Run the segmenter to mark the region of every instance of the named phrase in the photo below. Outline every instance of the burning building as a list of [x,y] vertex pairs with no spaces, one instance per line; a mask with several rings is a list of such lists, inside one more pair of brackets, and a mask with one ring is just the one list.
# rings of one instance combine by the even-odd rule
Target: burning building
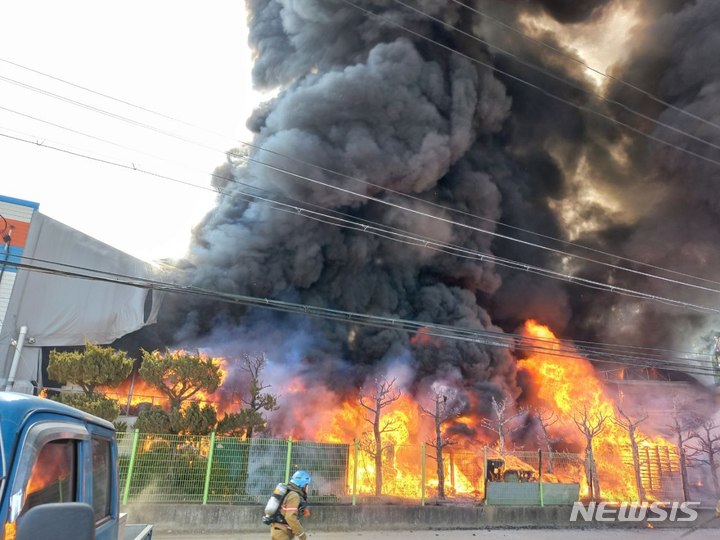
[[[493,417],[492,398],[514,411],[541,403],[572,419],[580,391],[591,417],[611,425],[598,460],[599,475],[607,474],[626,454],[609,455],[630,441],[617,426],[619,406],[638,409],[650,396],[642,389],[607,395],[585,356],[618,370],[652,369],[693,389],[714,381],[709,348],[719,321],[710,296],[717,294],[719,210],[718,126],[713,122],[720,105],[713,45],[720,6],[708,0],[645,0],[629,5],[618,0],[488,2],[359,0],[312,1],[248,0],[247,7],[256,87],[275,93],[247,121],[255,136],[251,144],[231,150],[213,175],[218,205],[197,226],[178,280],[205,290],[335,310],[336,316],[325,319],[178,296],[167,302],[159,324],[167,342],[231,358],[243,351],[265,351],[270,361],[267,378],[281,395],[281,406],[271,419],[275,434],[332,440],[331,427],[351,441],[365,428],[363,415],[346,411],[357,406],[357,392],[380,375],[394,380],[410,400],[402,424],[422,438],[417,408],[441,386],[461,415],[444,427],[446,434],[471,445],[493,440],[479,419]],[[531,318],[581,347],[554,355],[517,337]],[[486,339],[451,339],[425,331],[413,336],[390,321],[414,321],[463,330]],[[587,445],[576,422],[567,421],[556,428],[566,450],[580,452]],[[535,440],[538,424],[528,417],[508,438],[520,446]],[[643,424],[648,444],[668,449],[660,425]],[[372,326],[353,322],[352,313],[370,314],[389,322]],[[699,414],[714,414],[718,406],[710,392]],[[589,48],[594,39],[609,45],[599,57]],[[632,488],[612,487],[620,498],[632,496]]]

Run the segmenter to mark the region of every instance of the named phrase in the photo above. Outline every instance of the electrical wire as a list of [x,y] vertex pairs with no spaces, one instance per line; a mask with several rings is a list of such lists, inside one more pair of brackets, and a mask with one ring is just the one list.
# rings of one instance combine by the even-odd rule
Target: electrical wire
[[432,15],[401,0],[391,0],[396,4],[400,5],[413,12],[437,23],[451,30],[480,43],[491,49],[499,52],[526,67],[564,84],[573,89],[604,102],[621,108],[627,112],[651,123],[662,127],[720,151],[720,145],[676,127],[651,117],[628,106],[623,103],[588,89],[531,62],[525,61],[515,54],[473,34],[465,31]]
[[[324,318],[329,313],[333,314],[331,318],[345,321],[350,319],[354,322],[362,323],[364,317],[392,322],[392,326],[382,326],[386,328],[403,329],[410,331],[418,331],[425,335],[474,341],[477,336],[495,340],[495,342],[482,341],[486,344],[508,347],[514,346],[514,342],[507,340],[521,338],[531,342],[540,342],[544,341],[552,343],[551,347],[533,345],[529,347],[521,343],[518,347],[521,349],[547,353],[556,356],[567,356],[566,352],[572,352],[571,357],[577,356],[573,348],[561,350],[554,341],[541,338],[531,338],[512,334],[508,335],[491,332],[469,331],[447,326],[428,323],[420,323],[393,318],[366,316],[361,314],[294,304],[250,297],[242,297],[240,303],[262,306],[293,306],[288,312],[311,314],[312,309],[320,309]],[[97,274],[107,273],[113,277],[103,279],[95,275],[80,274],[44,267],[38,267],[30,265],[25,269],[40,271],[47,273],[63,275],[70,277],[81,277],[145,287],[149,282],[155,288],[169,292],[186,292],[190,290],[195,293],[218,299],[223,299],[213,295],[212,291],[184,287],[179,289],[173,289],[174,284],[168,284],[146,279],[135,278],[125,282],[118,278],[123,276],[113,273],[91,271]],[[673,364],[666,362],[659,365],[657,363],[640,365],[639,367],[669,367]],[[610,354],[611,362],[615,363],[619,360],[625,360],[629,358]],[[683,363],[678,366],[680,370],[687,371],[687,359],[683,359]],[[449,329],[453,334],[442,333]],[[233,299],[239,295],[230,295]],[[708,374],[708,370],[702,372]]]
[[[720,309],[681,301],[629,289],[554,271],[524,263],[498,257],[488,253],[481,253],[419,237],[410,242],[406,240],[401,241],[420,247],[436,250],[440,246],[451,248],[451,250],[439,249],[446,253],[462,257],[462,252],[469,253],[471,258],[477,259],[481,262],[487,261],[502,266],[560,280],[569,282],[598,290],[607,291],[620,295],[659,302],[670,306],[681,307],[701,312],[720,314]],[[156,177],[196,187],[192,182],[181,181],[170,176],[146,170],[135,165],[131,166],[105,159],[87,156],[43,143],[42,147],[89,159],[109,165],[113,165]],[[24,139],[0,133],[0,136],[31,144],[35,143]],[[377,230],[371,230],[365,225],[355,230],[381,235]],[[316,219],[312,216],[308,216],[306,210],[305,217]],[[299,209],[295,207],[291,207],[296,213]],[[222,177],[230,182],[235,180]],[[320,182],[310,178],[309,181]],[[329,224],[334,224],[328,221],[322,221]],[[251,197],[259,198],[256,194]],[[383,237],[391,239],[388,235]],[[411,209],[409,211],[417,212]]]
[[[559,255],[576,258],[613,268],[678,285],[699,289],[708,292],[718,293],[720,290],[688,283],[673,279],[615,265],[581,256],[576,255],[483,229],[400,205],[386,200],[347,189],[303,175],[298,174],[286,169],[274,166],[254,158],[230,152],[224,154],[234,156],[295,178],[321,185],[327,188],[336,190],[398,209],[428,218],[438,220],[452,225],[527,245],[549,251]],[[596,282],[568,275],[563,277],[564,280],[570,280],[578,283],[582,282],[593,288],[607,288]],[[640,296],[670,304],[674,301],[651,295],[644,294]],[[629,290],[621,287],[611,287],[612,290],[622,294],[628,294]],[[202,146],[220,152],[217,149],[180,137],[181,140]],[[174,136],[170,133],[148,125],[148,128],[169,136]],[[533,267],[536,273],[553,272]],[[117,119],[125,119],[125,117],[112,113],[113,117]],[[693,309],[703,309],[702,306],[692,305]],[[129,119],[133,124],[146,125]],[[13,110],[4,108],[9,111],[28,116]],[[691,308],[690,304],[681,303],[681,304]],[[73,103],[80,103],[73,100],[68,100]],[[92,108],[97,111],[102,111],[102,109]],[[54,97],[58,94],[48,93]],[[522,265],[529,267],[523,263],[515,263]],[[90,135],[86,136],[93,138],[98,138]],[[195,185],[191,183],[183,182],[189,185]],[[564,276],[558,273],[553,273],[559,276]],[[108,160],[99,160],[108,163]],[[132,169],[136,169],[135,164]]]
[[[355,217],[335,211],[332,212],[348,217],[352,219],[357,219],[362,223],[357,223],[353,221],[341,220],[352,225],[349,229],[360,230],[367,233],[374,234],[398,241],[398,238],[390,235],[389,233],[407,232],[400,229],[380,225],[380,228],[367,226],[370,224],[377,225],[377,223],[366,220],[361,220]],[[269,203],[281,205],[281,210],[285,211],[289,210],[292,214],[306,212],[305,217],[311,217],[307,215],[308,210],[295,206],[289,205],[273,200],[261,197],[255,194],[248,194],[244,192],[240,192],[244,196],[248,202],[252,202]],[[309,212],[316,215],[311,218],[322,222],[338,226],[337,222],[327,221],[338,217],[316,212]],[[428,239],[423,237],[416,238],[412,238],[406,235],[401,235],[414,241],[408,241],[404,239],[400,239],[399,241],[425,247],[428,247]],[[247,187],[261,191],[268,192],[268,190],[245,184],[241,184]],[[169,180],[178,181],[177,179],[170,177],[163,177]],[[597,344],[589,344],[585,343],[583,346],[589,345],[602,346]],[[146,173],[150,171],[139,170],[139,172]],[[222,177],[226,180],[230,181],[233,179]],[[310,205],[319,208],[323,208],[318,205]],[[204,187],[192,184],[190,184],[196,187]],[[638,350],[638,348],[629,348],[631,349]],[[54,149],[51,146],[47,148]],[[138,170],[136,167],[132,170]],[[272,209],[278,209],[276,206]],[[469,250],[463,250],[469,253]],[[683,353],[687,355],[692,353]],[[316,216],[322,216],[321,218]]]
[[370,16],[378,19],[390,25],[397,27],[414,36],[438,46],[469,61],[487,68],[496,73],[501,74],[517,82],[534,89],[542,94],[566,105],[591,114],[618,125],[640,136],[687,154],[715,165],[720,165],[720,161],[679,146],[654,135],[645,132],[635,127],[592,108],[578,104],[552,93],[539,86],[498,67],[473,57],[406,27],[394,20],[357,5],[350,0],[339,0]]
[[681,108],[658,97],[652,93],[619,77],[614,76],[598,69],[588,64],[579,58],[575,57],[556,47],[542,40],[530,36],[500,19],[474,7],[466,4],[458,0],[449,0],[454,3],[489,20],[490,20],[522,37],[582,66],[595,74],[624,86],[642,94],[653,101],[686,116],[690,117],[716,129],[720,129],[720,125],[712,121]]
[[[59,124],[10,108],[0,106],[0,110],[4,110],[13,114],[44,124],[112,146],[148,157],[175,165],[182,164],[182,169],[192,170],[204,175],[207,172],[199,170],[188,164],[177,160],[177,158],[169,158],[160,156],[101,137],[97,136]],[[15,132],[38,140],[37,136],[8,128],[4,126],[0,126],[0,128]],[[64,145],[62,142],[44,138],[42,143],[36,142],[39,147],[50,141],[54,142],[58,145]],[[216,191],[216,190],[197,184],[191,184],[196,187]],[[66,148],[81,150],[85,150],[71,145],[65,145]],[[114,157],[102,156],[109,161],[117,161]],[[227,153],[219,151],[224,157]],[[134,169],[138,166],[133,163]]]
[[[657,297],[653,295],[647,295],[643,294],[639,297],[646,297],[665,303],[672,304],[676,304],[676,302],[670,299],[662,298]],[[610,290],[618,292],[622,294],[628,294],[632,296],[637,295],[637,291],[633,291],[625,290],[621,288],[610,287]],[[535,267],[531,268],[526,265],[525,268],[526,270],[531,271],[545,275],[548,271],[544,269],[539,269]],[[596,282],[586,283],[586,284],[594,288],[598,288],[602,289],[607,287],[605,285]],[[690,304],[684,303],[678,304],[686,307],[690,307],[694,309],[705,309],[705,306],[698,306]],[[570,279],[578,282],[578,278],[571,276],[561,276],[559,277],[566,279]],[[421,213],[426,217],[432,217],[436,219],[438,218],[425,213]],[[289,171],[281,170],[287,174],[294,174]],[[372,199],[384,203],[387,201],[382,201],[376,198]],[[459,224],[455,222],[451,222],[451,223],[461,226],[465,224]],[[410,210],[398,205],[397,207],[401,208],[405,210]],[[511,264],[523,264],[514,262],[516,261],[511,261]],[[111,115],[116,118],[122,118],[117,115]],[[267,165],[263,163],[256,160],[259,164]],[[352,192],[354,194],[359,196],[363,195]],[[74,103],[80,103],[73,100],[70,101]],[[99,109],[93,108],[93,110],[100,111]],[[161,133],[168,134],[167,132],[161,131]],[[311,180],[305,176],[304,179]],[[695,285],[684,284],[689,286],[693,286]],[[279,171],[282,169],[274,168]],[[327,187],[336,187],[334,186],[326,186]],[[51,94],[56,97],[56,94]],[[253,161],[251,158],[249,161]],[[667,279],[665,278],[659,278],[662,279]]]
[[[152,174],[151,172],[145,171],[140,171],[143,172],[146,174]],[[201,187],[194,184],[187,183],[190,185],[192,185],[196,187]],[[627,270],[621,267],[618,267],[620,269],[625,270]],[[288,174],[292,174],[290,172],[284,171]],[[427,204],[428,204],[428,201],[422,201]],[[122,166],[119,164],[115,163],[115,165],[117,165]],[[571,254],[566,254],[572,256],[574,256]],[[83,157],[88,157],[86,156],[80,156]],[[518,264],[523,264],[521,263],[515,263]],[[163,134],[168,134],[163,132]],[[23,141],[26,142],[30,142],[28,141]],[[259,189],[263,189],[261,188],[256,188]],[[361,314],[357,314],[355,315],[359,315]],[[162,178],[162,175],[158,175],[161,176]],[[101,161],[103,160],[98,160]],[[487,255],[482,255],[485,256]],[[171,136],[173,136],[172,134]],[[286,157],[288,157],[287,155]],[[185,183],[184,181],[183,183]],[[479,217],[478,215],[477,217]],[[534,232],[533,234],[535,234]],[[556,238],[555,240],[557,240]],[[717,292],[716,290],[715,292]]]
[[[58,276],[96,281],[156,290],[162,292],[194,295],[213,300],[309,316],[351,324],[356,324],[441,338],[465,341],[523,352],[529,354],[542,354],[555,357],[577,360],[579,356],[577,349],[561,340],[532,337],[516,334],[502,334],[498,332],[464,328],[392,317],[385,317],[282,301],[231,293],[224,293],[194,286],[183,286],[163,281],[86,268],[80,266],[34,259],[34,262],[43,262],[52,266],[44,266],[13,261],[6,264],[14,268]],[[646,358],[606,353],[599,354],[595,350],[588,359],[595,362],[616,364],[622,362],[625,367],[655,368],[697,375],[714,375],[716,371],[711,362],[689,366],[684,358],[681,362],[656,360],[650,361]]]
[[[327,168],[244,141],[236,140],[240,145],[259,150],[303,164],[311,166],[323,171],[391,193],[440,209],[529,234],[566,245],[571,246],[619,260],[707,283],[720,285],[720,282],[699,277],[620,256],[600,250],[584,246],[492,220],[470,213],[448,207],[407,194],[367,181],[355,178],[332,169]],[[575,254],[565,252],[529,242],[525,242],[513,237],[484,229],[475,229],[479,232],[511,241],[523,243],[530,246],[546,250],[577,259],[656,279],[668,279],[650,273],[616,265]],[[181,120],[130,103],[89,89],[61,79],[6,60],[0,59],[2,61],[81,89],[156,115],[197,129],[203,129]],[[114,118],[123,120],[180,140],[220,152],[221,151],[198,142],[179,137],[144,123],[135,121],[112,113],[107,113]],[[43,93],[47,91],[19,83],[27,88]],[[223,153],[241,158],[246,157],[230,152]],[[97,112],[105,112],[100,109],[92,108]],[[224,136],[211,131],[203,130],[217,135]],[[678,281],[671,281],[676,284],[683,284]],[[7,83],[13,79],[5,78]],[[70,100],[72,102],[84,106],[83,104]],[[61,96],[56,96],[60,99],[67,100]],[[49,93],[53,98],[57,94]],[[259,164],[264,165],[258,160],[254,161]]]

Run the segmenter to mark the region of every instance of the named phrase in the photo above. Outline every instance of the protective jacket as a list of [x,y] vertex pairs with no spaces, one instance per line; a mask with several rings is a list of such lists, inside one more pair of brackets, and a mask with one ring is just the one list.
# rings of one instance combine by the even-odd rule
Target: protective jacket
[[305,531],[298,517],[303,514],[307,505],[307,495],[303,490],[292,483],[288,483],[288,491],[282,503],[276,522],[271,525],[272,529],[271,538],[275,540],[291,539],[295,536],[301,540],[305,540]]

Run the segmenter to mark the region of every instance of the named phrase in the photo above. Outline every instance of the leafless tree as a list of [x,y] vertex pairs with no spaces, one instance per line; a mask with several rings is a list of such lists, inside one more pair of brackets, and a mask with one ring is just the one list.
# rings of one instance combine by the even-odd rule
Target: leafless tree
[[671,423],[666,425],[676,438],[679,455],[681,476],[684,496],[687,501],[688,498],[688,485],[686,455],[685,449],[686,437],[691,421],[691,416],[688,412],[689,408],[688,400],[680,397],[679,395],[675,395],[673,399],[673,407],[671,413]]
[[604,424],[607,419],[607,415],[601,412],[594,415],[588,411],[587,405],[583,405],[582,408],[576,408],[571,416],[573,421],[586,438],[585,459],[585,471],[591,500],[600,500],[600,488],[593,448],[592,443],[594,438],[603,430]]
[[514,414],[508,416],[507,405],[507,399],[498,402],[493,395],[491,402],[495,418],[494,420],[486,419],[481,420],[481,425],[485,428],[493,431],[498,434],[498,448],[501,455],[505,454],[505,437],[520,427],[518,426],[513,426],[512,422],[527,413],[525,410],[521,410]]
[[720,426],[711,418],[705,419],[698,419],[695,429],[690,432],[686,442],[686,446],[689,451],[688,458],[693,462],[703,464],[709,467],[716,497],[720,497],[720,483],[718,477],[718,470],[720,467]]
[[645,491],[642,482],[638,445],[637,426],[647,420],[648,416],[646,413],[642,418],[634,420],[618,406],[618,411],[622,419],[615,418],[613,422],[627,431],[630,439],[635,478],[640,503],[645,500]]
[[396,379],[388,380],[384,377],[379,377],[365,392],[361,391],[359,399],[360,405],[370,413],[370,417],[364,419],[371,424],[373,429],[373,445],[364,445],[364,450],[374,458],[376,475],[375,480],[375,495],[381,495],[383,482],[383,451],[390,448],[390,444],[383,445],[383,435],[395,431],[399,428],[398,422],[391,420],[383,420],[382,410],[400,398],[402,393],[395,387]]
[[667,426],[673,434],[677,442],[678,450],[682,452],[685,446],[686,437],[685,437],[692,419],[691,415],[688,412],[688,407],[689,405],[686,399],[681,398],[679,395],[675,395],[673,399],[673,405],[671,415],[671,423],[667,425]]
[[434,410],[431,411],[420,405],[420,408],[423,413],[433,418],[435,430],[435,436],[433,440],[428,441],[428,445],[436,449],[436,455],[438,486],[438,499],[445,499],[445,482],[444,465],[443,448],[456,443],[448,437],[444,437],[442,431],[442,425],[458,415],[459,413],[459,407],[449,405],[447,392],[440,390],[434,392]]
[[549,436],[549,428],[559,421],[559,415],[550,409],[546,408],[537,408],[535,411],[535,417],[540,425],[541,435],[540,434],[541,441],[545,444],[548,453],[547,470],[550,474],[554,473],[554,450],[553,445],[562,439],[556,437],[554,438]]
[[271,387],[271,385],[262,383],[261,375],[267,361],[264,352],[252,357],[247,353],[243,353],[241,368],[249,374],[250,382],[248,397],[242,400],[247,407],[250,415],[256,418],[256,421],[248,425],[245,438],[250,439],[253,435],[253,431],[255,427],[264,427],[265,422],[261,411],[273,411],[277,409],[277,395],[263,392],[266,389]]

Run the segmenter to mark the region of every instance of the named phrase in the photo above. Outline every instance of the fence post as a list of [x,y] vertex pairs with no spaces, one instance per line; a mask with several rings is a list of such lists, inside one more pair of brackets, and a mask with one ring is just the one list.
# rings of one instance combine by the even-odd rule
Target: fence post
[[538,449],[538,460],[539,482],[539,488],[540,506],[544,508],[544,494],[543,490],[542,471],[542,449]]
[[357,482],[358,467],[359,451],[359,442],[356,437],[354,440],[354,457],[353,472],[352,495],[352,506],[356,506]]
[[216,431],[212,431],[210,438],[207,468],[205,478],[203,498],[203,505],[207,504],[211,474],[214,452]]
[[487,500],[488,474],[488,468],[487,457],[487,447],[486,444],[483,448],[483,498],[485,503]]
[[425,496],[426,474],[426,454],[425,441],[421,445],[421,468],[422,466],[421,475],[421,506],[425,506]]
[[286,461],[285,472],[285,483],[288,483],[290,479],[291,456],[292,450],[292,436],[288,436],[287,447]]
[[122,504],[127,504],[128,500],[132,476],[134,469],[137,448],[139,437],[139,430],[135,429],[134,431],[132,448],[130,460],[128,468],[127,476],[125,484],[124,489]]

